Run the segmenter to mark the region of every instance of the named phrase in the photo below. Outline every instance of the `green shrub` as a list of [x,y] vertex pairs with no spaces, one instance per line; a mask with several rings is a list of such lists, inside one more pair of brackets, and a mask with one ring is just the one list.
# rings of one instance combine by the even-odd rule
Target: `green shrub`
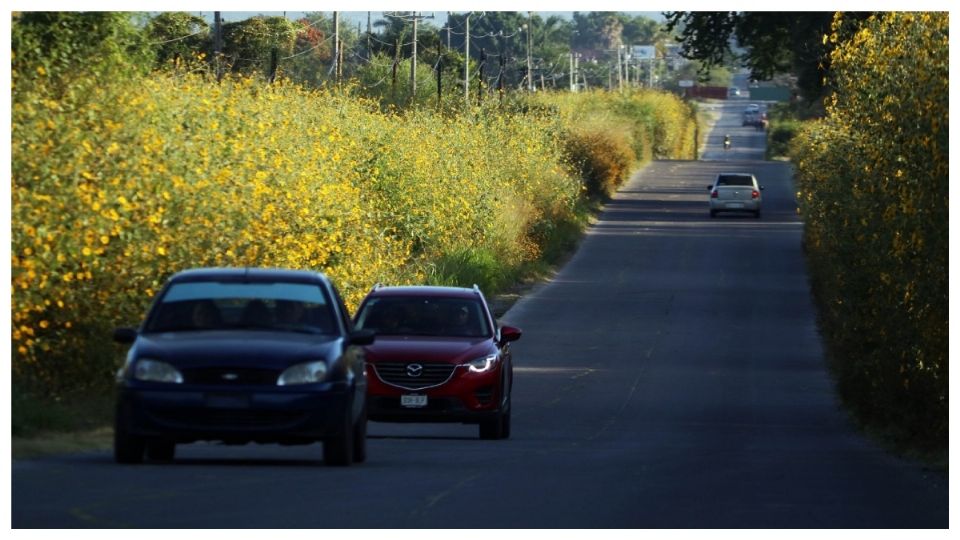
[[948,430],[948,154],[948,15],[944,13],[890,13],[871,17],[851,39],[837,47],[832,57],[834,95],[827,100],[827,117],[804,127],[795,138],[790,154],[797,168],[799,202],[806,222],[805,235],[814,293],[820,307],[821,326],[841,395],[863,423],[892,434],[901,442],[946,450]]
[[464,248],[444,255],[435,263],[433,271],[427,277],[430,284],[465,287],[471,287],[476,284],[484,291],[493,291],[500,290],[510,282],[514,276],[503,265],[496,255],[488,250],[473,248]]
[[788,156],[790,144],[802,125],[801,121],[791,120],[780,120],[771,122],[768,132],[768,138],[766,154],[768,159],[776,157]]

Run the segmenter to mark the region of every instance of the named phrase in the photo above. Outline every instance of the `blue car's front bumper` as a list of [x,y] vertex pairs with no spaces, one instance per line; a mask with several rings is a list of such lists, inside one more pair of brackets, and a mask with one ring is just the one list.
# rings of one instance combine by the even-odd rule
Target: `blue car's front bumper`
[[131,435],[185,442],[200,440],[218,440],[237,443],[253,442],[272,443],[307,443],[342,434],[347,409],[353,402],[353,390],[348,382],[309,385],[309,389],[249,387],[234,388],[190,386],[126,385],[119,389],[116,417],[117,427]]

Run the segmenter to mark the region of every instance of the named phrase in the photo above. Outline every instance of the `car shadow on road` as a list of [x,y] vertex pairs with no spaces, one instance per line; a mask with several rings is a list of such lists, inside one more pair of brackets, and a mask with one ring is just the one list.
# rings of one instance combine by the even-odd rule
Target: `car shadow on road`
[[[315,466],[323,463],[321,446],[317,445],[310,448],[316,453],[316,459],[303,459],[302,457],[284,458],[278,454],[284,449],[277,449],[278,455],[274,457],[232,456],[210,455],[209,457],[195,455],[196,450],[186,450],[190,455],[176,457],[172,460],[164,461],[146,459],[142,463],[125,465],[117,464],[110,453],[86,454],[76,454],[42,458],[42,461],[49,462],[53,461],[62,464],[70,464],[103,465],[111,467],[136,469],[155,466],[215,466],[232,467],[255,466],[277,466],[292,467]],[[250,452],[257,452],[252,447]]]
[[177,458],[168,462],[144,462],[149,465],[172,466],[237,467],[299,467],[325,465],[321,456],[314,460],[296,459],[268,458],[236,458],[232,459],[224,458],[192,458]]
[[480,440],[477,436],[434,435],[409,435],[391,434],[389,435],[368,435],[368,439],[397,440]]

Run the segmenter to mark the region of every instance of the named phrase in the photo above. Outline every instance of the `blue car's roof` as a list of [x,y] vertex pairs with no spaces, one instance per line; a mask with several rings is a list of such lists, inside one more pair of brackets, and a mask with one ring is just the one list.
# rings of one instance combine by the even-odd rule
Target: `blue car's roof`
[[170,283],[187,282],[211,281],[264,282],[294,282],[317,283],[328,283],[327,279],[322,273],[313,271],[271,268],[198,268],[178,272],[169,279]]

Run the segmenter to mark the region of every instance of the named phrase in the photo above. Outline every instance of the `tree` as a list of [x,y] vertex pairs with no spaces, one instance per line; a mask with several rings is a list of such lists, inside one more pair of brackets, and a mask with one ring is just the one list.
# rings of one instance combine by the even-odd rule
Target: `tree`
[[282,17],[265,17],[259,16],[237,22],[223,24],[224,44],[224,54],[232,60],[232,71],[236,73],[250,73],[260,71],[265,73],[270,69],[273,56],[290,56],[297,34],[298,25]]
[[385,17],[374,22],[373,26],[382,29],[382,33],[373,40],[372,47],[374,53],[384,53],[392,57],[396,55],[396,44],[399,43],[401,47],[399,57],[408,58],[412,55],[413,45],[413,17],[419,17],[418,22],[417,42],[418,60],[424,60],[435,59],[437,47],[440,41],[438,30],[426,20],[418,16],[416,12],[397,12],[384,12]]
[[615,28],[611,21],[616,21],[616,14],[609,12],[573,12],[573,19],[574,30],[571,45],[577,51],[587,56],[596,58],[604,53],[606,49],[611,49],[611,41],[615,40],[619,44],[621,40],[620,34],[612,35]]
[[151,52],[143,33],[132,14],[123,12],[35,12],[14,13],[11,30],[12,60],[12,77],[17,90],[25,91],[32,87],[40,88],[58,98],[73,96],[79,99],[91,81],[130,76],[145,72],[152,64]]
[[[410,105],[411,100],[421,107],[435,105],[437,96],[436,73],[430,64],[423,62],[417,64],[417,77],[418,83],[416,96],[412,96],[409,76],[412,63],[409,58],[402,59],[396,66],[396,84],[393,79],[394,57],[383,54],[377,54],[366,63],[357,68],[356,76],[361,94],[378,100],[383,108],[393,107],[404,108]],[[444,103],[454,98],[458,104],[462,102],[462,92],[456,84],[457,75],[447,69],[443,75]]]
[[298,83],[309,86],[319,86],[325,80],[331,65],[333,50],[332,36],[325,31],[326,21],[322,16],[311,19],[311,15],[296,21],[296,34],[293,50],[289,57],[281,60],[282,70],[285,76]]
[[624,14],[621,21],[623,26],[622,35],[622,40],[626,45],[643,44],[654,44],[666,37],[661,33],[661,25],[655,20],[643,16],[629,17]]
[[453,14],[449,17],[447,25],[440,33],[444,41],[449,28],[451,35],[451,48],[463,52],[465,41],[466,20],[469,15],[471,64],[475,69],[482,49],[488,56],[486,74],[494,78],[500,74],[500,61],[504,65],[503,82],[505,86],[517,85],[525,75],[526,63],[526,28],[529,19],[525,13],[513,12],[483,12],[466,14]]
[[211,41],[209,31],[209,26],[203,18],[184,12],[163,12],[150,19],[146,29],[147,35],[156,52],[156,66],[163,66],[171,62],[180,62],[190,59],[198,53],[203,52],[211,48]]
[[730,86],[732,79],[732,74],[726,67],[720,66],[707,69],[703,69],[699,61],[695,60],[685,64],[671,73],[663,86],[680,92],[679,83],[680,80],[697,80],[699,83],[711,86],[720,86],[725,87]]
[[[701,61],[704,70],[722,64],[733,57],[730,38],[735,38],[741,47],[746,48],[744,64],[750,68],[753,80],[767,80],[778,74],[793,73],[798,77],[797,86],[804,97],[812,101],[820,98],[824,91],[823,82],[830,65],[829,54],[837,44],[823,41],[823,37],[831,32],[832,12],[668,12],[666,28],[671,31],[679,27],[682,33],[676,40],[683,44],[681,55],[687,58]],[[841,31],[842,35],[852,35],[869,13],[853,13],[844,18],[845,26]]]

